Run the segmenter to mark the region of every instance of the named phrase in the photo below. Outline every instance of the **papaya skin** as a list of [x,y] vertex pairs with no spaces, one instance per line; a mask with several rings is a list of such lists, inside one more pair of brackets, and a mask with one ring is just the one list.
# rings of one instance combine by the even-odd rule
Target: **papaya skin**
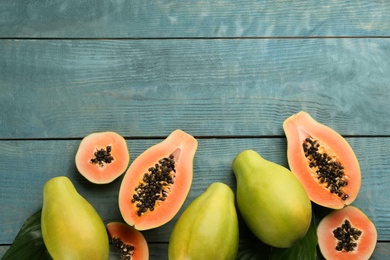
[[41,221],[42,234],[45,245],[51,256],[55,260],[83,260],[87,259],[106,260],[109,258],[109,244],[108,235],[104,224],[102,220],[91,204],[80,195],[76,190],[72,182],[66,176],[60,176],[52,179],[46,182],[43,189],[43,203]]
[[288,248],[304,237],[307,232],[310,225],[312,214],[311,202],[305,190],[299,181],[287,168],[262,158],[259,154],[252,150],[247,150],[240,153],[233,161],[232,166],[237,182],[237,188],[236,195],[238,208],[246,224],[256,237],[265,243],[272,246],[282,248]]
[[193,201],[184,211],[175,225],[170,238],[168,250],[168,255],[170,260],[181,259],[205,259],[235,259],[238,251],[239,234],[238,225],[238,220],[234,202],[234,194],[230,187],[222,183],[217,182],[210,185],[207,190]]

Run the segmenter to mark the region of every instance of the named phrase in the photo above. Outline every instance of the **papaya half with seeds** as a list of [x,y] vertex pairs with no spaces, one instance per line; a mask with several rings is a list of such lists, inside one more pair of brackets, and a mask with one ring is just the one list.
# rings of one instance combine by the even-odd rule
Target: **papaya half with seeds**
[[79,194],[70,180],[64,176],[60,176],[52,179],[46,182],[43,189],[43,204],[41,216],[41,230],[44,243],[48,251],[53,259],[62,259],[83,260],[87,259],[106,260],[109,258],[109,244],[108,235],[104,223],[92,205]]
[[235,203],[234,194],[230,187],[223,183],[216,182],[210,185],[205,192],[198,197],[187,207],[179,218],[174,227],[170,237],[168,249],[168,256],[170,260],[192,259],[196,260],[199,259],[206,260],[223,259],[227,260],[231,259],[235,259],[238,251],[239,234],[238,219],[235,207]]
[[97,133],[93,133],[87,136],[81,141],[75,157],[75,161],[77,169],[85,178],[94,183],[99,184],[105,184],[113,181],[126,171],[130,158],[126,141],[122,136],[114,132],[99,132]]
[[193,161],[198,144],[196,139],[188,133],[178,129],[174,131],[163,141],[147,149],[135,159],[126,172],[121,184],[119,194],[119,205],[120,211],[125,222],[139,230],[145,230],[158,227],[170,221],[177,213],[183,204],[191,187],[193,175]]
[[288,248],[292,246],[306,235],[310,225],[312,216],[312,211],[311,202],[305,190],[297,178],[287,168],[265,159],[256,152],[252,150],[246,150],[237,155],[232,164],[233,171],[236,177],[237,185],[236,196],[238,208],[246,224],[256,237],[265,243],[274,247],[284,248]]
[[137,260],[149,260],[149,250],[147,242],[141,232],[126,224],[121,222],[109,222],[106,226],[111,238],[111,242],[115,249],[120,255],[120,259]]
[[287,156],[290,169],[298,178],[306,190],[311,200],[315,203],[322,206],[334,209],[340,209],[352,203],[356,198],[360,189],[361,183],[361,173],[359,164],[354,152],[349,144],[341,135],[331,128],[320,123],[313,119],[308,113],[303,111],[291,116],[284,121],[283,126],[287,141]]
[[334,259],[341,260],[364,260],[370,258],[375,248],[377,241],[377,231],[372,221],[359,209],[353,206],[348,206],[339,210],[335,210],[321,220],[317,228],[318,244],[321,252],[325,259],[330,260]]

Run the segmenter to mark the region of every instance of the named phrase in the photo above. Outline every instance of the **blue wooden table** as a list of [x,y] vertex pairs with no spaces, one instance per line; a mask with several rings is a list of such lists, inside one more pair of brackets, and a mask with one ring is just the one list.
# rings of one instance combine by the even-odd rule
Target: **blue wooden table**
[[[243,1],[176,1],[72,0],[30,1],[0,0],[0,257],[8,249],[25,219],[42,207],[42,185],[53,176],[65,175],[70,177],[81,194],[91,202],[105,222],[121,219],[117,203],[117,195],[121,178],[108,185],[92,185],[78,173],[74,163],[74,157],[81,139],[89,133],[108,130],[116,131],[127,139],[132,162],[142,151],[165,138],[174,129],[180,128],[195,136],[200,143],[194,161],[194,181],[183,209],[213,182],[221,181],[235,188],[235,180],[231,168],[232,159],[243,149],[254,149],[268,159],[287,166],[285,136],[281,125],[287,117],[303,109],[319,121],[333,128],[345,137],[355,151],[362,169],[362,188],[354,204],[361,209],[372,219],[378,230],[378,243],[372,259],[390,259],[390,1],[352,0],[330,1],[285,1],[281,0]],[[143,232],[149,244],[152,259],[166,259],[169,236],[176,218],[161,228]]]

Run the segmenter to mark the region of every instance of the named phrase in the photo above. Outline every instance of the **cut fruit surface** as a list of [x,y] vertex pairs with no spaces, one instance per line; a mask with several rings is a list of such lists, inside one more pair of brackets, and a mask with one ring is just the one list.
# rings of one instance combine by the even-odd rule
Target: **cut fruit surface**
[[149,250],[147,242],[141,232],[126,224],[121,222],[111,222],[106,225],[111,238],[111,242],[116,250],[120,255],[121,259],[136,260],[149,260]]
[[284,120],[283,126],[287,139],[287,154],[289,166],[292,172],[296,175],[303,185],[312,201],[322,206],[335,209],[340,209],[352,203],[356,198],[360,189],[361,183],[361,175],[359,163],[352,148],[344,138],[334,130],[314,120],[308,113],[302,111]]
[[93,133],[87,136],[81,141],[75,157],[75,161],[77,169],[85,178],[94,183],[99,184],[103,184],[110,183],[124,173],[129,163],[130,157],[126,141],[122,136],[114,132],[101,132],[97,133]]
[[377,232],[375,227],[371,220],[360,210],[358,208],[351,206],[347,206],[346,208],[339,210],[335,210],[321,220],[317,228],[318,242],[321,252],[325,258],[329,260],[333,259],[360,260],[369,259],[375,248],[377,240]]
[[193,175],[193,163],[194,157],[197,147],[197,140],[192,136],[181,130],[175,130],[163,141],[149,148],[136,158],[127,171],[122,181],[119,194],[119,207],[124,220],[130,225],[139,230],[144,230],[154,228],[163,225],[174,217],[181,207],[185,200],[191,187]]

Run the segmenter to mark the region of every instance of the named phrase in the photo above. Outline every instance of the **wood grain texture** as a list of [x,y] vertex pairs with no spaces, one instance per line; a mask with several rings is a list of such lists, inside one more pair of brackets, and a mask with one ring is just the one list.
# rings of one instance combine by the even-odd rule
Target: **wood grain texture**
[[199,37],[262,37],[285,36],[390,36],[390,28],[388,24],[390,17],[390,1],[372,1],[368,0],[358,1],[347,0],[335,1],[276,1],[272,0],[252,1],[145,1],[141,0],[133,1],[114,0],[106,1],[75,0],[57,1],[24,1],[2,0],[0,4],[0,37],[75,38],[121,38],[125,37],[138,38]]
[[[390,1],[352,0],[329,1],[241,0],[192,1],[58,0],[43,1],[33,0],[1,0],[0,7],[0,259],[4,254],[25,219],[41,207],[43,183],[54,176],[65,175],[70,177],[81,194],[93,204],[105,222],[121,220],[117,199],[121,178],[108,185],[93,185],[78,174],[73,160],[81,138],[92,132],[114,130],[127,138],[132,161],[143,151],[179,127],[200,139],[194,165],[194,179],[190,193],[181,211],[172,221],[160,228],[144,232],[150,247],[151,259],[167,259],[168,238],[175,222],[184,208],[213,182],[222,181],[235,189],[235,179],[230,167],[232,159],[243,149],[255,149],[266,158],[286,166],[286,144],[282,124],[287,117],[301,110],[307,111],[316,119],[347,137],[361,164],[363,181],[361,190],[354,205],[360,208],[372,219],[378,230],[379,240],[372,260],[390,259],[390,190],[390,151]],[[252,237],[245,225],[240,221],[241,247]],[[111,252],[110,259],[120,259]]]
[[[167,252],[168,252],[168,243],[148,243],[150,254],[150,260],[168,260]],[[383,243],[379,242],[376,246],[375,250],[370,260],[386,260],[390,254],[390,243]],[[109,259],[112,260],[120,260],[120,257],[111,249]],[[2,257],[5,253],[8,250],[9,246],[0,246],[0,257]],[[256,257],[251,258],[247,256],[244,258],[240,258],[240,251],[237,259],[254,260],[263,260]],[[317,257],[318,260],[322,258]],[[265,260],[269,258],[263,258]]]
[[[149,251],[149,260],[168,260],[168,254],[167,256],[168,248],[168,244],[166,243],[148,243]],[[109,260],[119,260],[121,259],[118,253],[114,250],[112,246],[111,245],[110,251]],[[8,250],[9,246],[4,246],[0,245],[0,257],[1,259],[7,250]]]
[[330,126],[344,135],[390,135],[390,47],[388,39],[285,39],[261,40],[240,40],[44,40],[0,40],[0,110],[4,112],[0,118],[0,138],[79,138],[91,132],[107,129],[115,130],[128,137],[164,136],[178,127],[190,131],[197,136],[259,136],[284,135],[281,125],[285,118],[301,110],[306,110],[319,121]]
[[[0,216],[0,244],[10,244],[24,221],[28,217],[40,208],[42,203],[42,188],[45,182],[51,178],[60,175],[65,175],[71,178],[80,194],[92,203],[105,222],[121,220],[117,199],[121,178],[108,185],[99,185],[91,184],[78,173],[74,163],[74,156],[79,144],[78,140],[68,140],[50,141],[43,140],[39,141],[1,141],[0,160],[1,171],[0,176],[0,208],[5,209]],[[172,228],[183,209],[195,198],[205,191],[210,184],[218,181],[226,183],[235,190],[235,179],[231,167],[231,162],[238,153],[246,149],[253,149],[257,151],[265,158],[280,164],[287,166],[286,153],[286,140],[282,138],[260,138],[218,139],[213,138],[209,139],[200,139],[194,163],[194,177],[192,187],[187,199],[179,214],[171,221],[162,227],[143,232],[149,242],[154,243],[167,242]],[[362,188],[354,204],[365,212],[372,220],[377,227],[379,241],[386,241],[390,239],[389,220],[390,208],[389,195],[390,178],[388,171],[390,164],[388,149],[390,142],[389,138],[348,138],[347,140],[355,151],[361,165],[362,173]],[[132,161],[143,151],[161,139],[153,140],[128,140],[128,144]]]

